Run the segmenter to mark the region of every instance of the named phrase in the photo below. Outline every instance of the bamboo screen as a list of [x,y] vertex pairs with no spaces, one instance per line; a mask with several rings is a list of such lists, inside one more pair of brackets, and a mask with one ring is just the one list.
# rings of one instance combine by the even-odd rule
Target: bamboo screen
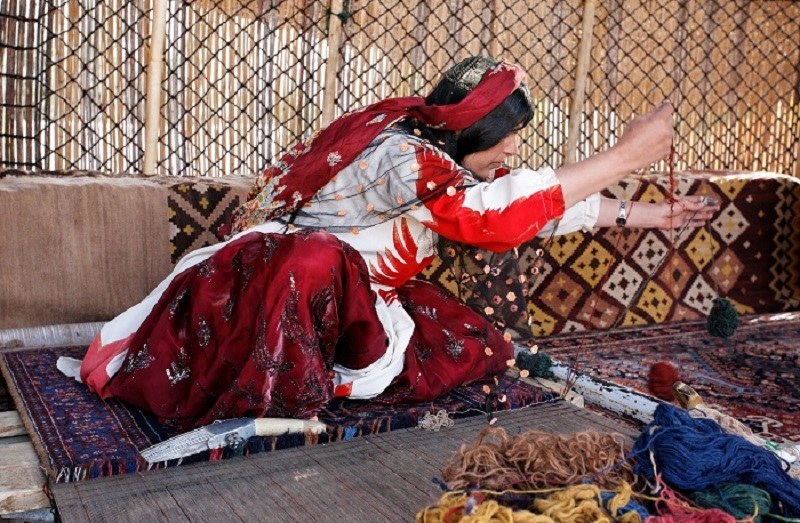
[[[677,107],[677,169],[767,170],[800,175],[800,2],[783,0],[604,0],[449,0],[443,3],[426,0],[166,0],[166,20],[156,24],[153,0],[1,0],[0,5],[0,168],[40,171],[100,170],[111,173],[142,172],[148,154],[158,174],[218,176],[228,174],[255,175],[285,148],[342,112],[388,96],[426,94],[440,71],[468,55],[482,53],[512,60],[526,68],[535,105],[535,120],[526,133],[520,161],[535,166],[579,159],[614,143],[628,119],[668,98]],[[164,27],[165,46],[159,96],[147,97],[154,27]],[[145,147],[146,126],[156,129],[155,147]],[[146,123],[148,103],[158,108]]]

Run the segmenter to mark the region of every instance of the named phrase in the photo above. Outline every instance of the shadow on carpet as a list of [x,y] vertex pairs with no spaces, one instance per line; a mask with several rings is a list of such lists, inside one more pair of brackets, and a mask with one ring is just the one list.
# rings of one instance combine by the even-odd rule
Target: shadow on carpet
[[712,337],[707,333],[705,320],[621,329],[613,331],[594,331],[555,336],[542,340],[538,346],[554,359],[570,366],[577,364],[577,371],[647,392],[647,375],[652,364],[661,361],[669,361],[677,366],[681,379],[694,387],[707,404],[746,423],[757,435],[777,443],[800,442],[800,313],[742,316],[740,326],[732,337],[725,339]]
[[[62,347],[0,352],[0,366],[12,396],[50,479],[58,483],[79,481],[91,478],[129,473],[141,470],[232,457],[231,451],[208,451],[186,458],[150,466],[141,458],[139,451],[176,434],[145,411],[116,400],[103,401],[80,383],[61,374],[55,366],[58,356],[83,357],[87,347]],[[373,434],[417,426],[419,420],[429,412],[435,414],[444,409],[454,418],[488,414],[494,411],[515,409],[556,399],[551,392],[502,375],[494,392],[488,395],[483,390],[484,382],[465,385],[434,401],[422,404],[399,404],[389,406],[373,402],[349,400],[334,400],[318,417],[329,426],[327,432],[308,439],[303,435],[288,435],[250,438],[239,452],[246,455],[311,444],[322,444]],[[506,394],[506,402],[498,401],[499,394]]]

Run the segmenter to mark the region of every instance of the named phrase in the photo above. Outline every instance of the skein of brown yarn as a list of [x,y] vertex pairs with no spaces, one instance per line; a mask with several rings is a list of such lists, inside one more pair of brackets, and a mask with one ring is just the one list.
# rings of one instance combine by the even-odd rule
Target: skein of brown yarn
[[466,444],[453,454],[441,472],[443,479],[451,489],[477,488],[495,490],[528,488],[532,489],[549,488],[573,485],[585,480],[590,480],[603,488],[614,488],[624,481],[632,483],[634,478],[630,463],[624,460],[625,437],[619,434],[603,434],[593,431],[580,432],[569,436],[557,435],[539,431],[529,431],[510,438],[503,428],[488,427],[481,432],[473,444]]

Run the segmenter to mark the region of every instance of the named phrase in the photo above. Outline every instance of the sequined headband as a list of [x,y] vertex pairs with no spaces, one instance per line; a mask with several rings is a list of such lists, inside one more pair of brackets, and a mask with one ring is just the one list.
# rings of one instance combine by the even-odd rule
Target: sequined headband
[[[468,92],[474,89],[488,70],[496,68],[501,62],[491,57],[479,55],[471,57],[460,62],[446,71],[443,76],[457,87]],[[519,87],[522,91],[528,101],[532,106],[530,92],[525,84],[521,83]]]

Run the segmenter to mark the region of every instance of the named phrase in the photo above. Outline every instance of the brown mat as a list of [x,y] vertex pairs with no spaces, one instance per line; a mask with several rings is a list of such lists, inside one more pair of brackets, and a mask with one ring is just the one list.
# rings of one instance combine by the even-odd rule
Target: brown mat
[[214,233],[244,198],[253,180],[239,177],[227,177],[218,179],[157,176],[69,176],[55,177],[35,176],[4,177],[0,184],[0,236],[3,240],[3,255],[0,260],[0,328],[16,328],[68,323],[104,321],[114,317],[142,299],[170,272],[177,259],[192,250],[217,241]]
[[[437,432],[409,429],[365,437],[327,446],[304,447],[217,462],[207,462],[175,468],[52,486],[58,516],[66,523],[74,521],[189,521],[195,522],[244,521],[346,521],[350,522],[413,521],[416,513],[439,498],[441,491],[432,481],[452,453],[463,443],[471,442],[488,423],[484,417],[457,421],[454,427]],[[639,432],[563,401],[498,414],[499,423],[511,436],[530,429],[567,434],[591,429],[603,432],[618,432],[633,437]]]

